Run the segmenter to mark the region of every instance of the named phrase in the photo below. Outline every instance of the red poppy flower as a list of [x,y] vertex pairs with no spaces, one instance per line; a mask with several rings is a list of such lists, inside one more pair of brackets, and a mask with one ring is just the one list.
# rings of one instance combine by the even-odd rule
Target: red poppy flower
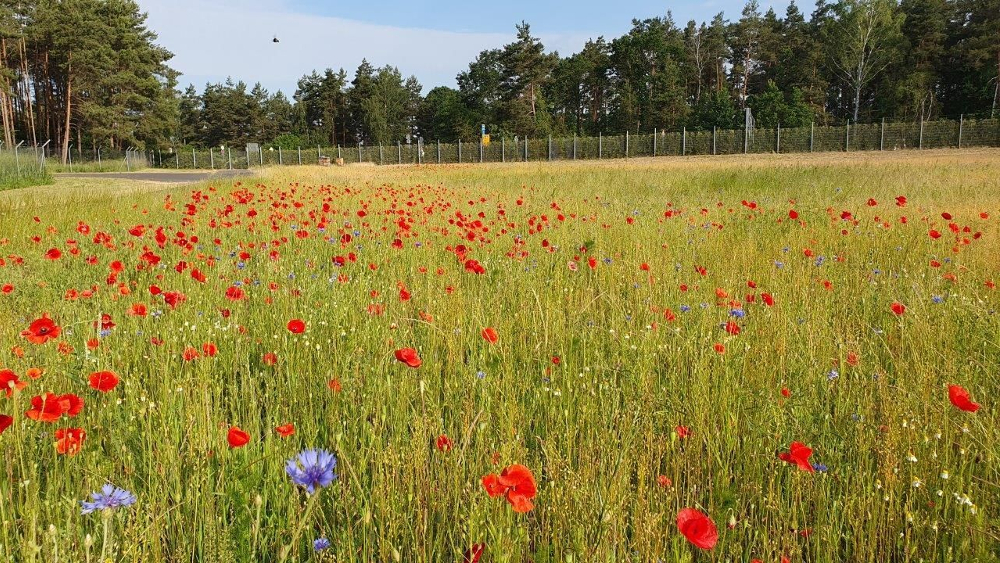
[[230,448],[238,448],[244,446],[249,442],[250,438],[249,434],[241,429],[237,426],[233,426],[228,430],[227,439]]
[[131,306],[128,313],[131,316],[145,317],[148,313],[148,309],[146,305],[141,303],[136,303]]
[[0,392],[5,393],[8,398],[12,397],[13,393],[26,387],[28,383],[20,381],[16,373],[8,369],[0,370]]
[[61,258],[62,254],[60,250],[56,248],[52,248],[47,251],[45,255],[46,259],[52,260],[56,260]]
[[813,473],[814,469],[810,463],[808,458],[812,455],[813,450],[800,442],[792,442],[790,446],[789,452],[781,452],[778,457],[783,461],[797,465],[801,470]]
[[306,325],[302,320],[298,319],[292,319],[287,323],[287,328],[291,333],[296,334],[300,334],[305,331]]
[[769,307],[772,307],[774,304],[774,300],[773,296],[769,293],[762,293],[761,296],[762,301]]
[[692,434],[688,426],[677,426],[675,429],[679,439],[683,439],[688,437]]
[[26,373],[30,379],[37,379],[41,377],[43,373],[43,371],[41,368],[33,367],[27,369]]
[[328,388],[335,393],[340,393],[342,390],[342,386],[338,378],[334,378],[328,381]]
[[898,302],[893,302],[891,306],[891,310],[895,315],[900,316],[904,314],[906,310],[906,306]]
[[660,487],[664,488],[668,488],[672,486],[672,480],[665,475],[659,475],[657,478],[657,483]]
[[4,415],[0,414],[0,434],[2,434],[7,428],[11,426],[13,422],[13,418],[8,415]]
[[36,396],[31,399],[31,408],[24,414],[30,419],[41,422],[54,422],[60,419],[63,414],[63,410],[59,401],[59,397],[52,393],[46,393],[45,396]]
[[269,366],[273,366],[277,363],[278,359],[278,355],[272,352],[264,354],[262,359],[264,364]]
[[232,301],[237,301],[241,300],[245,298],[245,292],[238,287],[232,286],[226,290],[226,298]]
[[738,324],[733,321],[728,321],[725,325],[725,330],[730,334],[735,336],[740,334],[741,330]]
[[791,394],[789,389],[787,387],[783,387],[781,390],[781,395],[786,398],[789,398]]
[[61,332],[60,327],[50,320],[47,313],[40,318],[33,321],[26,330],[21,332],[21,336],[25,337],[30,342],[34,344],[43,344],[58,337]]
[[519,464],[507,466],[500,474],[490,474],[483,477],[481,481],[485,489],[491,497],[497,497],[503,495],[510,504],[515,512],[524,513],[531,511],[534,507],[531,501],[537,493],[536,482],[529,468]]
[[930,238],[934,239],[938,239],[942,236],[940,232],[936,230],[933,229],[929,231],[929,234]]
[[439,451],[446,452],[450,451],[453,447],[453,443],[451,439],[444,434],[442,434],[437,438],[436,443],[436,447]]
[[4,284],[0,289],[0,293],[7,294],[13,293],[14,289],[15,289],[13,285],[9,284]]
[[395,356],[398,361],[403,363],[412,368],[418,368],[422,365],[422,361],[415,349],[411,348],[403,348],[395,351]]
[[952,404],[961,410],[968,412],[974,412],[978,411],[981,405],[972,401],[969,392],[959,385],[949,385],[949,399]]
[[74,417],[78,415],[82,412],[84,405],[84,401],[78,396],[74,394],[65,394],[57,397],[57,400],[62,410],[62,412],[70,417]]
[[680,510],[677,516],[677,526],[682,535],[691,543],[695,546],[701,549],[708,550],[714,548],[718,540],[718,533],[717,528],[713,521],[705,514],[700,511],[693,508],[685,508]]
[[202,348],[203,352],[206,357],[212,357],[216,356],[218,352],[218,348],[216,344],[212,342],[202,344]]
[[294,434],[295,430],[294,424],[288,423],[289,424],[282,425],[275,428],[276,433],[283,438],[288,437]]
[[82,448],[82,444],[86,437],[86,432],[81,428],[66,428],[55,430],[56,447],[57,453],[71,456],[79,453]]
[[486,327],[488,328],[483,329],[481,334],[484,339],[491,344],[495,344],[498,340],[498,335],[495,329],[491,327]]
[[472,545],[469,549],[464,552],[463,559],[463,563],[478,563],[484,551],[485,547],[485,543],[478,543]]
[[110,371],[101,371],[90,374],[89,381],[90,387],[98,391],[105,393],[109,392],[115,388],[119,383],[119,379],[116,374]]
[[199,352],[195,348],[191,347],[187,347],[182,353],[182,357],[184,361],[192,361],[200,357]]

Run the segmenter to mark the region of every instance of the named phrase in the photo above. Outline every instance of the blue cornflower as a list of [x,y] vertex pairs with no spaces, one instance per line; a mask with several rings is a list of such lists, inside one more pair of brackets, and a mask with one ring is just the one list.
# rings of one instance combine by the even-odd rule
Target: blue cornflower
[[110,329],[103,329],[99,331],[99,337],[101,338],[105,338],[109,336],[112,332]]
[[942,296],[936,295],[932,297],[932,302],[936,304],[940,304],[943,303],[944,299]]
[[481,371],[477,371],[476,376],[479,380],[485,379],[486,375],[486,373],[485,372],[480,370]]
[[331,546],[331,542],[326,538],[321,538],[314,540],[313,545],[314,551],[318,552],[326,549]]
[[822,473],[827,472],[828,468],[825,464],[819,463],[813,463],[812,466],[815,471]]
[[827,376],[829,380],[833,380],[839,377],[839,372],[835,369],[831,369]]
[[691,310],[691,308],[690,306],[685,304],[686,305],[681,305],[680,308],[679,308],[682,313],[685,313]]
[[238,262],[236,265],[238,269],[243,269],[246,267],[246,263],[241,261],[242,262]]
[[821,255],[816,258],[815,262],[815,266],[818,266],[816,267],[822,266],[825,261],[825,257]]
[[775,261],[774,264],[776,268],[781,269],[785,266],[784,265],[783,263],[779,261]]
[[337,461],[336,456],[328,451],[320,449],[316,450],[311,449],[302,451],[296,458],[291,459],[286,462],[286,472],[295,484],[305,487],[308,493],[312,494],[319,488],[324,488],[330,485],[337,479],[337,475],[334,471]]
[[730,316],[740,319],[745,317],[746,312],[742,309],[733,309],[731,310],[730,311]]
[[110,484],[105,484],[100,491],[91,494],[92,502],[85,501],[81,501],[83,515],[87,515],[97,510],[111,510],[120,507],[130,506],[136,502],[136,496],[128,491],[114,486]]

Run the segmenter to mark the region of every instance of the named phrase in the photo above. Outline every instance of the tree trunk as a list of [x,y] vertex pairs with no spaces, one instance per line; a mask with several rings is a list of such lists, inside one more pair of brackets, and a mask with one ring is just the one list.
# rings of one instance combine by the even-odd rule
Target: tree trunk
[[[0,117],[2,121],[4,132],[4,142],[9,147],[13,145],[12,139],[13,139],[12,133],[13,125],[12,123],[13,115],[8,112],[8,98],[11,93],[6,78],[0,84]],[[6,67],[6,39],[0,39],[0,70]]]
[[62,153],[62,163],[65,165],[69,156],[69,145],[71,132],[70,130],[72,103],[72,65],[71,61],[72,53],[67,54],[67,71],[65,99],[65,119],[63,128]]
[[21,69],[24,86],[24,102],[27,113],[27,120],[33,146],[38,145],[34,114],[30,92],[31,87],[27,63],[26,41],[22,36],[20,43],[21,63]]

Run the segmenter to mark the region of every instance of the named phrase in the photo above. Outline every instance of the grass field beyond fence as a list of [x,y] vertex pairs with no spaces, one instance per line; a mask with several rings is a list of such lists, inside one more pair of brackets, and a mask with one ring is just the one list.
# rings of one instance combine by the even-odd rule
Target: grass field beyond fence
[[[469,561],[481,551],[481,563],[632,561],[950,562],[991,561],[1000,550],[1000,456],[997,399],[1000,394],[1000,243],[1000,151],[980,150],[739,157],[474,166],[271,168],[263,176],[178,187],[142,185],[124,194],[104,180],[59,179],[54,187],[0,194],[0,553],[3,562]],[[305,490],[295,457],[309,447],[336,454],[336,477]],[[107,483],[127,490],[85,515],[86,502]],[[714,522],[717,538],[706,528],[678,530],[677,515],[700,514]]]

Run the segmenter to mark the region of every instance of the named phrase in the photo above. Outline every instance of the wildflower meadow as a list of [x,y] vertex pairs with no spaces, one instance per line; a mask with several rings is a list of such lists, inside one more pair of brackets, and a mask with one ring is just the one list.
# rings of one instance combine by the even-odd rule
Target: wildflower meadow
[[1000,387],[1000,151],[728,157],[577,163],[272,169],[251,177],[176,186],[93,180],[0,193],[0,558],[20,562],[451,561],[455,562],[658,561],[780,562],[994,561],[1000,549],[1000,469],[996,401]]

